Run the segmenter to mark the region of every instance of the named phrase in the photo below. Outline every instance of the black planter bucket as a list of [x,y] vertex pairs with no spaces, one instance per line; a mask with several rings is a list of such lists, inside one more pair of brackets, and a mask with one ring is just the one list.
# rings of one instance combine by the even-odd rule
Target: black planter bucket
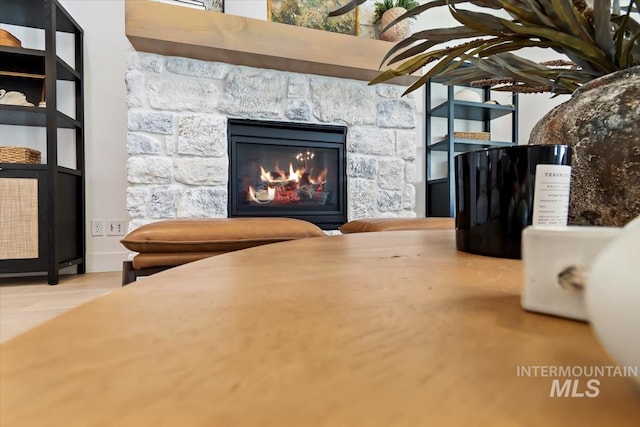
[[481,255],[517,259],[521,258],[521,232],[527,226],[532,224],[534,200],[536,165],[540,164],[557,165],[571,165],[571,148],[566,145],[520,145],[522,146],[501,147],[463,153],[455,157],[456,219],[456,245],[459,250]]

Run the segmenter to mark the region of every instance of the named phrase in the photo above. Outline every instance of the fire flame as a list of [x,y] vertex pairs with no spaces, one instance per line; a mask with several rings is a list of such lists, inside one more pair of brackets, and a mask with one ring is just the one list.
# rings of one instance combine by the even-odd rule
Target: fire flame
[[308,171],[306,167],[295,169],[291,162],[287,173],[276,164],[272,171],[266,171],[263,166],[259,166],[261,183],[257,192],[253,186],[248,186],[248,199],[259,204],[267,204],[272,202],[279,203],[290,203],[312,198],[315,192],[323,192],[328,172],[326,168],[321,171],[316,176],[312,176],[313,168]]
[[327,168],[325,168],[314,178],[316,179],[310,179],[310,182],[317,185],[326,183],[326,177],[328,173],[328,172]]
[[[288,173],[280,169],[278,165],[276,165],[273,172],[267,172],[261,165],[260,168],[261,173],[260,175],[260,179],[265,182],[270,183],[276,183],[299,182],[301,177],[305,173],[306,169],[298,169],[294,170],[293,166],[290,162]],[[278,176],[277,178],[273,176],[275,172]]]

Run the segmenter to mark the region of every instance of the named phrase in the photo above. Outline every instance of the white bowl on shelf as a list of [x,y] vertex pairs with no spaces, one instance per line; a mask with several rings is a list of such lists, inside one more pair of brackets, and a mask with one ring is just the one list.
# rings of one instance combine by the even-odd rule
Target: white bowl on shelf
[[480,93],[471,89],[463,89],[455,93],[454,98],[456,100],[466,101],[473,102],[482,102],[482,97]]

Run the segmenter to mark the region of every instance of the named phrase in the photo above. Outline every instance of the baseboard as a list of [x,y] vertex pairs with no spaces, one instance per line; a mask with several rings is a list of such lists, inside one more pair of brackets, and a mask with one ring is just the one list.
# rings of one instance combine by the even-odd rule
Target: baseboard
[[129,251],[121,251],[119,252],[111,252],[89,253],[87,255],[87,272],[93,273],[98,272],[102,272],[121,271],[123,262],[129,258]]

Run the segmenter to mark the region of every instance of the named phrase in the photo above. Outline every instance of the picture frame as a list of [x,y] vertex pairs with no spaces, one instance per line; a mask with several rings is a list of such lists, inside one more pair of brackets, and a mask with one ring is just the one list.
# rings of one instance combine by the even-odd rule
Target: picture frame
[[203,10],[218,12],[224,13],[224,0],[155,0],[165,3],[188,7]]
[[205,10],[224,13],[224,0],[203,0]]
[[336,17],[327,17],[330,12],[337,9],[344,4],[345,0],[267,0],[268,21],[280,23],[356,36],[360,36],[359,21],[359,8],[357,7],[349,13]]

